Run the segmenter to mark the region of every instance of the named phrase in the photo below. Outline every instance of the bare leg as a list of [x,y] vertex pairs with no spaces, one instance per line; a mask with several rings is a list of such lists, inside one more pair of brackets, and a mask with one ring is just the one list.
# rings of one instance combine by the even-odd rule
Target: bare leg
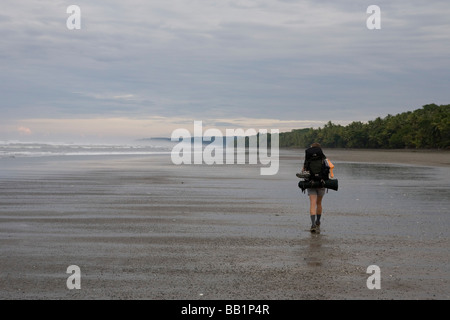
[[320,223],[322,212],[322,202],[323,196],[318,196],[316,202],[316,224],[320,229],[321,221]]
[[323,196],[317,196],[316,203],[316,213],[317,215],[321,215],[322,213],[322,202]]
[[[309,195],[310,201],[310,215],[316,215],[317,211],[316,212],[318,197],[317,195]],[[322,198],[321,196],[320,198]]]

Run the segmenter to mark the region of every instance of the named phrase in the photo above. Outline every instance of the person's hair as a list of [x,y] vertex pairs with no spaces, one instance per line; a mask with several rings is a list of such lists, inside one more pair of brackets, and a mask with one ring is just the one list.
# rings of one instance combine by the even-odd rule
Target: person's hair
[[321,148],[321,145],[319,143],[315,142],[316,143],[312,143],[311,146],[312,147],[317,147]]

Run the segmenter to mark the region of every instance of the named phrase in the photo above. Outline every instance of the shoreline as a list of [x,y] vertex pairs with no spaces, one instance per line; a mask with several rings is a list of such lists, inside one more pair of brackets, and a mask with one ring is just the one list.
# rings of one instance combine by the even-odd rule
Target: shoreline
[[[354,149],[332,148],[322,148],[325,154],[331,161],[344,162],[355,162],[376,163],[399,164],[423,166],[450,167],[450,151],[440,150],[424,150],[386,149]],[[305,149],[297,148],[280,148],[280,157],[286,157],[299,156],[303,159]]]

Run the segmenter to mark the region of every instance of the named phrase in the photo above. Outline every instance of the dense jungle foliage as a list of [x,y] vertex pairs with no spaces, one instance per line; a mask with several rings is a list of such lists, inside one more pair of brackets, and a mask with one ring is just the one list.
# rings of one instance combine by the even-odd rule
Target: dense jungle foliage
[[315,142],[319,142],[323,147],[334,148],[369,148],[398,149],[403,148],[426,149],[431,148],[446,149],[450,149],[450,105],[444,105],[428,104],[419,109],[395,115],[389,115],[384,118],[379,117],[366,123],[356,121],[346,126],[333,124],[330,120],[323,128],[314,129],[310,128],[293,130],[289,132],[280,133],[280,147],[306,147]]

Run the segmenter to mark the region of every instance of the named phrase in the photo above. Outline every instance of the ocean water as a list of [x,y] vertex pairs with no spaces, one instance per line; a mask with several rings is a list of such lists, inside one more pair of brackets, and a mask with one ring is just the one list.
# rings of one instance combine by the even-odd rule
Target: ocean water
[[137,142],[126,144],[93,144],[45,143],[10,141],[0,141],[0,159],[5,158],[34,157],[63,156],[86,156],[109,155],[140,155],[163,154],[169,154],[173,146],[172,142],[165,140],[152,140],[150,141]]

